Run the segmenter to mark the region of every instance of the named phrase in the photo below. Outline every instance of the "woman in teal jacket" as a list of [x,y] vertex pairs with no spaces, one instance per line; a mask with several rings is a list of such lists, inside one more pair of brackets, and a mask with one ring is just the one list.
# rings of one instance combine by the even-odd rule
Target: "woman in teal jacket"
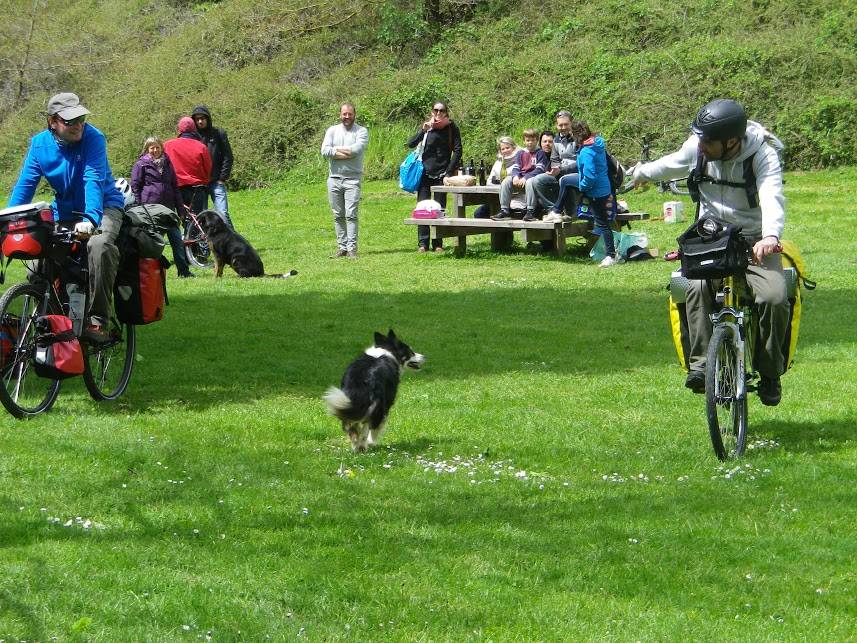
[[590,199],[590,205],[595,224],[594,230],[604,238],[606,255],[600,264],[601,267],[610,267],[616,264],[616,254],[614,241],[608,217],[607,204],[612,191],[608,173],[605,144],[602,137],[593,135],[586,121],[574,121],[571,126],[572,134],[580,147],[577,158],[579,179],[579,189],[582,194]]

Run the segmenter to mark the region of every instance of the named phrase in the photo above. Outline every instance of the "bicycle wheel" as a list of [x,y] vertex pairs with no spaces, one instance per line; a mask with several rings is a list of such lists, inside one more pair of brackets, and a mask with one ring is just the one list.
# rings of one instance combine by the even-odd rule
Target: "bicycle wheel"
[[210,268],[213,264],[210,248],[204,234],[199,226],[192,219],[188,219],[187,226],[184,232],[183,237],[187,259],[194,266],[200,268]]
[[[39,377],[34,370],[37,330],[34,322],[40,314],[46,293],[33,285],[24,283],[11,286],[0,298],[0,322],[7,344],[0,354],[0,375],[2,382],[0,389],[0,400],[5,408],[16,418],[25,418],[37,415],[50,409],[56,400],[60,389],[60,380]],[[62,314],[52,299],[47,309],[50,314]]]
[[738,394],[738,383],[745,373],[738,371],[738,361],[736,329],[731,326],[719,326],[714,329],[708,348],[706,368],[706,410],[710,436],[715,453],[720,460],[743,456],[745,447],[747,423],[747,404],[746,395],[739,399]]
[[107,401],[116,399],[123,394],[127,387],[131,377],[136,349],[136,334],[134,325],[111,320],[109,333],[112,338],[110,342],[103,344],[89,344],[85,346],[85,368],[83,376],[86,387],[93,399],[97,401]]

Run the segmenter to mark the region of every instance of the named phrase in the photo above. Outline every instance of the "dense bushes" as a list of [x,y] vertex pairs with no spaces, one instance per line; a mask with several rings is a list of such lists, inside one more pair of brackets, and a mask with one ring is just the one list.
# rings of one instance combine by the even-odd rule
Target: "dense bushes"
[[[463,132],[467,158],[489,158],[499,134],[518,135],[523,127],[550,127],[554,111],[566,106],[608,137],[612,150],[627,161],[637,157],[643,134],[653,139],[657,153],[678,146],[697,107],[715,96],[733,96],[743,101],[753,117],[771,127],[787,142],[786,160],[793,169],[857,163],[857,34],[855,9],[832,0],[703,0],[690,7],[651,0],[608,0],[576,6],[574,12],[535,0],[471,0],[456,14],[453,2],[424,4],[423,0],[343,0],[310,4],[289,0],[221,0],[217,2],[178,2],[174,0],[113,0],[75,5],[75,23],[90,25],[85,34],[57,29],[46,13],[67,10],[58,0],[39,0],[38,35],[50,35],[50,47],[41,36],[30,55],[22,101],[15,99],[15,73],[0,83],[0,180],[10,185],[29,136],[42,125],[38,114],[51,90],[79,89],[94,113],[91,121],[108,134],[115,172],[127,173],[146,134],[172,136],[177,118],[201,101],[210,105],[216,122],[228,130],[237,155],[233,188],[272,183],[288,173],[300,180],[317,179],[325,170],[317,151],[324,129],[336,120],[339,102],[353,100],[371,133],[367,173],[374,178],[393,176],[404,151],[403,145],[435,98],[447,99]],[[23,69],[20,47],[29,19],[25,11],[4,26],[0,58],[12,71]],[[57,52],[76,52],[58,60]],[[82,36],[88,46],[75,48]]]

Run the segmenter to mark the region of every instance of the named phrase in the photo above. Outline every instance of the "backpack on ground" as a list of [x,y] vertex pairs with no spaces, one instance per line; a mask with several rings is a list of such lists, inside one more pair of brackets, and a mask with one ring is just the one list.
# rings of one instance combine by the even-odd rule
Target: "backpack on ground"
[[74,333],[71,319],[63,315],[47,315],[36,318],[35,324],[37,332],[34,365],[36,373],[41,377],[52,379],[63,379],[82,374],[84,370],[84,363],[83,352],[77,337]]

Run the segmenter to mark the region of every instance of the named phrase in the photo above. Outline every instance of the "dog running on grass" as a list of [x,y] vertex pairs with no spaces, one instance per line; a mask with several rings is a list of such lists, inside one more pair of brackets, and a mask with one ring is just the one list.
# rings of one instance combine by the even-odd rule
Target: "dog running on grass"
[[297,271],[293,270],[284,274],[265,274],[263,264],[259,255],[245,238],[230,228],[216,211],[206,209],[198,217],[200,225],[207,238],[208,243],[214,257],[215,269],[215,277],[222,277],[224,267],[229,264],[240,277],[263,277],[284,278],[296,275]]
[[391,328],[386,336],[378,332],[374,333],[374,344],[348,366],[344,374],[339,388],[330,386],[323,397],[330,413],[341,420],[343,429],[350,439],[353,451],[364,453],[368,446],[377,445],[384,431],[387,417],[395,401],[401,375],[405,368],[419,370],[426,358],[415,352],[395,335]]

